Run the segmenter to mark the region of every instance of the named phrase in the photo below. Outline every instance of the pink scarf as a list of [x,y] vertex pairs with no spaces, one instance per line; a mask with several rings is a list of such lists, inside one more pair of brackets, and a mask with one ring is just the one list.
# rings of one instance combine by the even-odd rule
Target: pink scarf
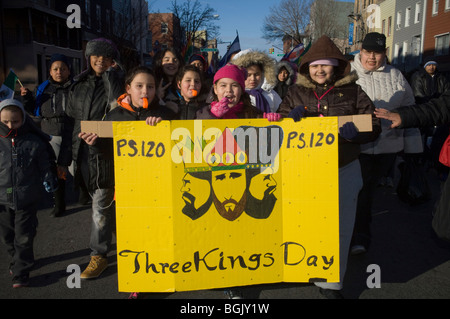
[[[241,112],[242,111],[244,107],[244,103],[242,102],[238,102],[238,103],[227,111],[221,118],[224,119],[236,119],[238,118],[237,113]],[[211,107],[212,107],[216,104],[221,102],[212,101],[214,102],[211,102]]]

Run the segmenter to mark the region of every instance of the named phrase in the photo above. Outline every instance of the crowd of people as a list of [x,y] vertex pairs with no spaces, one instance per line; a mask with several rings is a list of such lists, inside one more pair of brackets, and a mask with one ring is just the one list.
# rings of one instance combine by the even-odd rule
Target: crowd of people
[[[176,50],[169,48],[161,51],[155,56],[153,68],[139,66],[125,71],[120,64],[120,55],[114,43],[104,38],[88,41],[86,48],[87,69],[74,77],[67,57],[58,54],[51,56],[49,78],[33,92],[23,87],[18,97],[0,102],[0,150],[14,156],[1,158],[0,235],[11,258],[9,268],[13,278],[13,287],[26,287],[34,263],[33,244],[37,223],[36,216],[39,200],[36,190],[44,184],[45,190],[53,194],[54,204],[52,215],[59,216],[65,212],[66,182],[67,174],[72,174],[81,202],[92,201],[92,227],[90,231],[90,262],[80,276],[85,279],[98,277],[108,266],[106,257],[111,248],[114,207],[114,161],[112,139],[100,138],[95,134],[81,131],[81,121],[145,121],[149,125],[156,125],[162,120],[265,118],[269,121],[277,121],[287,117],[299,122],[302,118],[362,114],[372,114],[372,132],[359,132],[353,122],[347,122],[339,130],[339,181],[340,279],[344,278],[349,253],[364,253],[369,249],[371,237],[370,226],[371,208],[374,189],[381,178],[388,176],[399,153],[411,154],[423,152],[422,141],[426,141],[417,127],[390,130],[391,121],[378,119],[374,113],[376,108],[391,111],[436,97],[450,88],[448,82],[436,73],[436,61],[426,61],[423,71],[416,75],[411,86],[400,71],[388,64],[386,57],[386,37],[374,32],[366,35],[360,51],[351,62],[326,35],[319,38],[302,58],[299,67],[287,60],[277,62],[261,51],[249,49],[232,55],[229,62],[213,75],[207,75],[205,58],[197,54],[192,55],[186,64]],[[317,283],[322,294],[330,298],[339,298],[343,282],[335,283]],[[229,298],[242,297],[241,292],[235,288],[227,290]]]

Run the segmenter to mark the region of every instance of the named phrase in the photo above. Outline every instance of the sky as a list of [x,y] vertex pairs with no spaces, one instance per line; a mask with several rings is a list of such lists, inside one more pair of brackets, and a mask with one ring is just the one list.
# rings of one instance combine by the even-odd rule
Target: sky
[[[264,52],[268,53],[270,47],[274,47],[276,53],[282,54],[281,45],[281,40],[278,44],[269,42],[262,38],[262,26],[264,18],[270,14],[270,8],[278,5],[280,0],[198,0],[203,5],[209,4],[210,8],[214,8],[220,19],[216,23],[220,28],[220,39],[224,42],[232,42],[236,36],[236,30],[238,33],[242,51],[249,48],[258,49]],[[171,5],[171,0],[150,0],[152,12],[160,11],[161,13],[168,12]],[[222,56],[226,53],[226,47],[228,43],[218,45],[219,55]],[[280,48],[279,50],[275,46]]]

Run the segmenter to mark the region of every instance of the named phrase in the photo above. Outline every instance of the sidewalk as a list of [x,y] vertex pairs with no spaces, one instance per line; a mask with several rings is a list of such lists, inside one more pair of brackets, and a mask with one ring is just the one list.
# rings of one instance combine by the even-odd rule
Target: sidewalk
[[[434,175],[430,174],[430,184],[435,195],[432,200],[420,206],[410,207],[398,199],[393,188],[379,187],[376,204],[374,208],[372,228],[374,237],[371,249],[364,255],[350,256],[347,274],[344,283],[343,296],[348,299],[450,299],[450,244],[437,239],[431,228],[431,213],[439,189],[439,185]],[[31,273],[30,287],[13,290],[8,269],[8,259],[4,246],[0,244],[0,298],[5,299],[126,299],[129,294],[118,292],[116,252],[111,252],[109,259],[110,266],[99,279],[81,282],[81,288],[68,289],[66,281],[70,274],[65,271],[70,264],[79,265],[83,271],[89,260],[90,206],[68,205],[67,212],[60,218],[49,217],[50,208],[39,210],[39,226],[35,244],[36,269]],[[250,286],[243,289],[246,299],[323,299],[315,285],[295,283],[282,283],[277,284]],[[188,292],[180,292],[169,294],[157,293],[147,295],[151,299],[225,299],[222,289]],[[380,265],[381,275],[381,288],[368,289],[366,282],[369,275],[366,268],[371,264]]]

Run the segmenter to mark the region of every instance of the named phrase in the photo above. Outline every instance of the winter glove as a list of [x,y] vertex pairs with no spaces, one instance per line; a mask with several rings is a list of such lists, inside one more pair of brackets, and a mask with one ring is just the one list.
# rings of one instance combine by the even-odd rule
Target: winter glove
[[300,121],[300,119],[304,117],[306,111],[304,106],[298,106],[291,110],[291,111],[288,116],[290,118],[291,118],[296,122]]
[[52,179],[44,181],[43,184],[46,191],[46,192],[51,193],[55,192],[58,188],[58,183],[56,179],[57,178],[53,179]]
[[211,103],[211,113],[218,118],[222,118],[223,115],[228,112],[230,108],[228,106],[229,102],[228,98],[224,97],[220,102],[215,102]]
[[264,113],[263,116],[264,118],[268,119],[269,122],[275,121],[279,121],[281,118],[281,114],[277,113]]
[[341,137],[348,140],[352,140],[353,139],[358,135],[358,131],[354,123],[352,122],[346,122],[343,126],[339,128],[339,130]]

